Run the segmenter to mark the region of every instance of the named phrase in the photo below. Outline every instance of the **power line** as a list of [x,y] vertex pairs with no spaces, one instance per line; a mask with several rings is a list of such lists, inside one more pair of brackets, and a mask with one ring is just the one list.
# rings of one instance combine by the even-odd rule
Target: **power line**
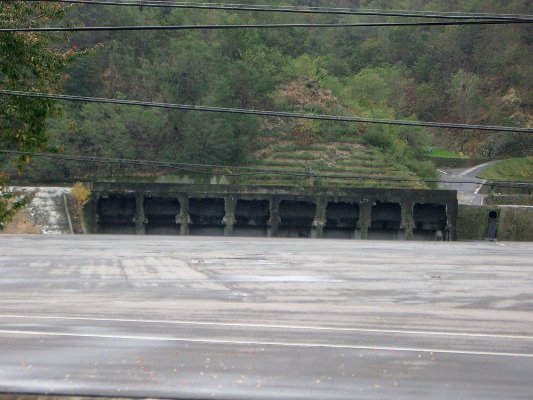
[[[146,160],[115,158],[110,158],[52,153],[27,152],[11,150],[0,150],[0,154],[10,154],[14,155],[49,158],[70,161],[89,162],[101,164],[108,164],[131,165],[151,167],[159,167],[175,169],[199,174],[229,176],[235,177],[246,176],[253,176],[269,174],[295,178],[306,178],[310,176],[318,177],[316,173],[309,174],[309,171],[282,170],[278,169],[274,170],[254,167],[188,163],[176,163]],[[320,177],[329,177],[361,179],[373,179],[378,178],[382,180],[402,180],[402,178],[381,176],[379,177],[356,175],[349,176],[348,175],[320,175]],[[193,170],[189,168],[205,168],[223,170],[221,171],[212,171]],[[420,182],[416,179],[404,179],[407,181]],[[247,171],[236,173],[232,170],[243,171]]]
[[157,161],[111,158],[77,155],[70,155],[57,153],[27,152],[12,150],[0,150],[0,153],[8,154],[38,156],[41,157],[57,158],[76,161],[83,161],[92,162],[92,161],[104,163],[119,163],[140,164],[148,166],[179,167],[193,167],[227,169],[227,168],[250,171],[257,172],[265,172],[265,170],[256,167],[236,166],[221,165],[217,164],[193,163],[176,163]]
[[[437,179],[411,178],[406,178],[387,176],[357,175],[339,174],[324,174],[314,171],[275,170],[263,169],[255,167],[220,165],[189,163],[179,163],[133,159],[110,158],[52,153],[26,152],[11,150],[0,150],[0,154],[6,154],[56,159],[68,161],[73,161],[103,164],[136,165],[134,166],[158,167],[176,169],[197,174],[227,176],[235,177],[261,175],[269,174],[295,178],[307,178],[312,177],[322,179],[370,180],[387,182],[438,183],[471,184],[481,184],[489,186],[521,188],[529,187],[533,186],[532,183],[515,182],[505,181],[485,181],[484,183],[472,180],[452,181],[442,181]],[[197,167],[218,169],[223,171],[210,171],[192,170],[189,168],[199,168]],[[232,170],[243,171],[248,171],[244,173],[236,173]]]
[[[277,6],[267,5],[241,4],[207,3],[181,2],[163,1],[113,1],[91,0],[56,0],[56,2],[74,4],[97,5],[143,7],[171,8],[216,10],[268,12],[318,14],[349,15],[382,16],[408,17],[415,18],[454,19],[473,19],[528,20],[533,21],[533,15],[525,14],[470,13],[456,12],[423,11],[401,10],[365,9],[326,7]],[[36,2],[40,0],[18,0],[21,1],[31,1]]]
[[276,29],[299,28],[339,28],[362,27],[404,27],[427,26],[452,26],[475,25],[498,25],[521,24],[528,24],[533,23],[533,21],[521,20],[479,20],[475,21],[438,21],[416,22],[380,22],[358,23],[337,23],[333,24],[323,23],[298,23],[276,24],[229,24],[219,25],[215,24],[207,25],[171,25],[163,26],[159,25],[123,26],[105,26],[83,27],[42,27],[20,28],[0,28],[0,32],[80,32],[103,31],[148,31],[193,30],[216,30],[239,29]]
[[371,118],[352,116],[340,116],[320,114],[305,114],[289,112],[217,107],[142,101],[91,97],[42,93],[6,90],[0,90],[0,94],[5,95],[12,96],[58,100],[92,103],[112,104],[159,108],[168,109],[176,109],[190,111],[235,114],[288,118],[360,123],[422,127],[465,130],[492,131],[496,132],[533,133],[533,128],[502,126],[495,126],[451,123],[387,119]]

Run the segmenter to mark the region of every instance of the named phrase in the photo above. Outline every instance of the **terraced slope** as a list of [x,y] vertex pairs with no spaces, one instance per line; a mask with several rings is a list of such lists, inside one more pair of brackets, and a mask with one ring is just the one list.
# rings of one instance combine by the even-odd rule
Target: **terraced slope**
[[[260,168],[265,173],[260,173],[241,176],[239,182],[254,184],[276,185],[369,187],[386,188],[423,188],[428,187],[407,166],[395,161],[395,157],[365,144],[363,138],[366,128],[362,125],[346,125],[313,121],[264,119],[263,124],[264,130],[257,139],[256,149],[246,166]],[[321,113],[333,115],[359,115],[361,110],[344,106],[330,91],[322,88],[315,82],[298,79],[285,85],[278,93],[278,102],[292,105],[292,111],[307,113]]]
[[346,142],[317,143],[308,145],[297,145],[295,141],[286,140],[271,144],[255,152],[254,156],[248,165],[266,171],[262,173],[246,175],[242,178],[242,183],[253,184],[276,185],[373,187],[388,188],[422,188],[427,187],[417,176],[404,166],[385,159],[382,154],[361,144]]

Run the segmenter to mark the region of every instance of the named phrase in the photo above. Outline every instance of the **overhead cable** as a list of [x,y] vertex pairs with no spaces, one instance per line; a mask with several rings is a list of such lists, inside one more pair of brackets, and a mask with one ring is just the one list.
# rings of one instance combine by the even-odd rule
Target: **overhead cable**
[[298,119],[304,119],[329,121],[363,123],[374,124],[408,126],[415,126],[433,128],[502,132],[523,133],[533,133],[533,128],[504,126],[496,126],[435,122],[408,120],[403,120],[372,118],[355,116],[347,116],[316,114],[306,114],[290,112],[232,108],[167,103],[92,97],[54,94],[6,90],[1,89],[0,94],[2,95],[57,100],[91,103],[112,104],[146,107],[192,111],[217,113],[251,115]]
[[[483,19],[528,20],[533,21],[533,15],[527,14],[472,13],[458,12],[426,11],[371,9],[324,7],[286,6],[249,4],[200,3],[192,2],[152,1],[149,0],[137,1],[128,0],[124,1],[101,0],[57,0],[55,2],[75,4],[116,6],[145,7],[194,9],[213,10],[242,11],[291,13],[318,14],[349,15],[382,16],[388,16],[418,18],[453,19]],[[38,2],[40,0],[18,0],[22,1]]]
[[[450,181],[434,179],[414,178],[405,178],[390,176],[383,176],[321,173],[320,171],[300,170],[274,170],[255,167],[188,163],[180,163],[133,159],[113,158],[109,158],[55,153],[27,152],[12,150],[0,150],[0,154],[6,154],[56,159],[68,161],[87,162],[101,164],[109,164],[128,165],[176,169],[188,172],[207,175],[216,175],[237,177],[242,176],[267,175],[276,175],[295,178],[310,178],[358,180],[368,180],[389,182],[434,183],[475,184],[481,184],[489,186],[523,188],[533,186],[533,183],[501,181],[486,181],[472,180]],[[193,170],[189,168],[203,168],[218,169],[209,171]],[[245,172],[235,172],[233,171],[247,171]]]
[[519,20],[478,20],[474,21],[438,21],[416,22],[379,22],[357,23],[336,23],[332,24],[324,23],[298,23],[276,24],[233,24],[187,25],[169,25],[165,26],[159,25],[121,26],[65,27],[41,27],[19,28],[0,28],[0,32],[80,32],[103,31],[154,31],[199,30],[216,30],[239,29],[276,29],[299,28],[339,28],[362,27],[404,27],[427,26],[452,26],[475,25],[498,25],[521,24],[531,24],[533,21]]

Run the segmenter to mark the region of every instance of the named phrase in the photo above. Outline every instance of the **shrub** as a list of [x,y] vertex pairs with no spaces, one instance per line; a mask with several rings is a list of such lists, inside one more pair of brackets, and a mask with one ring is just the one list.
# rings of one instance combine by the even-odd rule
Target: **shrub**
[[3,230],[6,224],[11,221],[15,214],[27,204],[29,198],[24,196],[18,196],[7,188],[5,185],[7,181],[6,177],[0,173],[0,230]]
[[362,139],[365,144],[379,148],[383,151],[387,151],[393,149],[395,146],[396,139],[394,135],[389,132],[381,130],[371,130],[363,135]]
[[79,182],[76,182],[72,188],[71,193],[72,197],[80,207],[81,207],[86,204],[89,200],[90,196],[90,191],[83,183]]

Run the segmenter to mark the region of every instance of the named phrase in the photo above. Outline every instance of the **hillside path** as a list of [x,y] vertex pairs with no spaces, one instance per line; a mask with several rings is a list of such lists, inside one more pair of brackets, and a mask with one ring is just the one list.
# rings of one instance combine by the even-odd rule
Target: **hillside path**
[[[485,195],[479,193],[480,190],[485,180],[477,178],[477,175],[486,168],[500,161],[501,160],[497,160],[481,164],[472,168],[464,169],[443,169],[439,170],[440,188],[444,189],[457,190],[459,204],[476,205],[482,205]],[[470,183],[463,183],[466,181]]]

